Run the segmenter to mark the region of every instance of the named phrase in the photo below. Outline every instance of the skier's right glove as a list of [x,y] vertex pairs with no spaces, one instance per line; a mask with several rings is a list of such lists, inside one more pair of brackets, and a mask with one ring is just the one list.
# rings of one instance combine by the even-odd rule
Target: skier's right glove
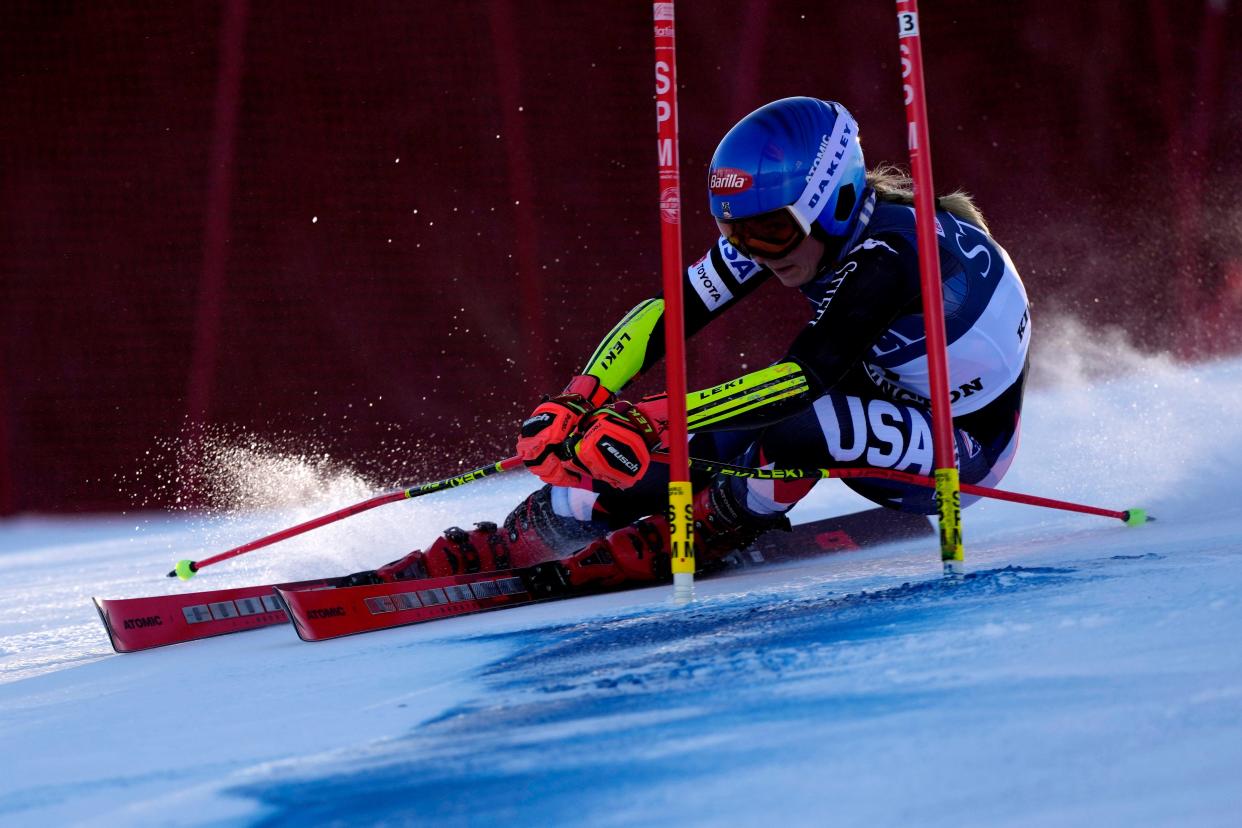
[[597,480],[619,489],[629,489],[644,477],[650,465],[652,450],[662,442],[667,431],[667,396],[660,394],[643,399],[636,404],[621,400],[612,403],[588,415],[579,427],[580,435],[573,443],[573,453],[577,464]]
[[576,487],[584,485],[585,476],[581,469],[571,464],[573,453],[565,444],[583,418],[607,402],[612,395],[594,376],[576,376],[561,394],[544,400],[522,424],[516,451],[529,469],[544,482],[557,486]]

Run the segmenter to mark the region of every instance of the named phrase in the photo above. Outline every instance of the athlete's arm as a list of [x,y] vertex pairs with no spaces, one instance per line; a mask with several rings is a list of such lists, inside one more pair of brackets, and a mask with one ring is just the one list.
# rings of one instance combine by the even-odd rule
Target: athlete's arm
[[897,233],[867,239],[851,251],[829,278],[826,294],[812,319],[795,340],[782,362],[687,396],[687,405],[690,431],[704,431],[760,427],[799,413],[825,392],[831,390],[866,353],[895,320],[919,301],[920,291],[916,254],[913,246]]
[[[523,423],[516,449],[527,467],[545,482],[565,486],[579,485],[582,476],[566,454],[566,441],[590,413],[601,409],[636,376],[656,362],[664,352],[664,299],[657,297],[644,301],[627,313],[598,346],[583,369],[558,397],[546,398]],[[772,274],[739,254],[721,237],[709,252],[688,268],[685,274],[684,324],[687,336],[694,334],[754,289]]]
[[[684,285],[684,322],[687,339],[696,333],[759,286],[772,273],[742,256],[721,237],[705,256],[687,268]],[[601,342],[582,370],[583,375],[595,377],[603,387],[614,393],[619,392],[635,377],[650,368],[664,353],[663,316],[666,304],[660,296],[644,301],[629,311]]]

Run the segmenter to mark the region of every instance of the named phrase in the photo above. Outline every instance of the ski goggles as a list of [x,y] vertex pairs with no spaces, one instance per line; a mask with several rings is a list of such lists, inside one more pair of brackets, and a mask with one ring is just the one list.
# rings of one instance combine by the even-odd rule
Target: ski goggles
[[749,258],[759,257],[776,260],[788,256],[809,234],[809,228],[803,225],[792,208],[787,206],[772,211],[736,220],[715,219],[722,235],[740,252]]

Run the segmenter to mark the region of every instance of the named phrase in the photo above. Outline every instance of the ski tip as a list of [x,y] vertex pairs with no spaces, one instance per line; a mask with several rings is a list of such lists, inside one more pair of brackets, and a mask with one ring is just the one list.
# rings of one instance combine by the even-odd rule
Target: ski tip
[[295,632],[300,640],[304,642],[313,642],[319,639],[311,637],[309,631],[303,627],[303,622],[298,614],[293,608],[285,590],[277,586],[273,591],[283,610],[294,628]]
[[128,651],[124,647],[119,644],[113,630],[103,602],[99,597],[92,597],[93,602],[109,638],[110,643],[115,653],[123,653]]
[[1148,515],[1146,511],[1142,509],[1130,509],[1125,512],[1123,519],[1127,526],[1136,526],[1155,521],[1156,517]]

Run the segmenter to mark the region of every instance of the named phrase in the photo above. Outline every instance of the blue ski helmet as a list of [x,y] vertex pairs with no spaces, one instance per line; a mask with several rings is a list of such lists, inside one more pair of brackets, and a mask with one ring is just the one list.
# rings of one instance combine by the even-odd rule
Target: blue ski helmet
[[846,237],[860,206],[865,186],[865,168],[856,121],[841,104],[808,97],[791,97],[772,102],[746,115],[723,137],[712,159],[709,172],[709,197],[711,214],[725,223],[788,207],[804,233],[811,234],[815,226],[831,237]]

